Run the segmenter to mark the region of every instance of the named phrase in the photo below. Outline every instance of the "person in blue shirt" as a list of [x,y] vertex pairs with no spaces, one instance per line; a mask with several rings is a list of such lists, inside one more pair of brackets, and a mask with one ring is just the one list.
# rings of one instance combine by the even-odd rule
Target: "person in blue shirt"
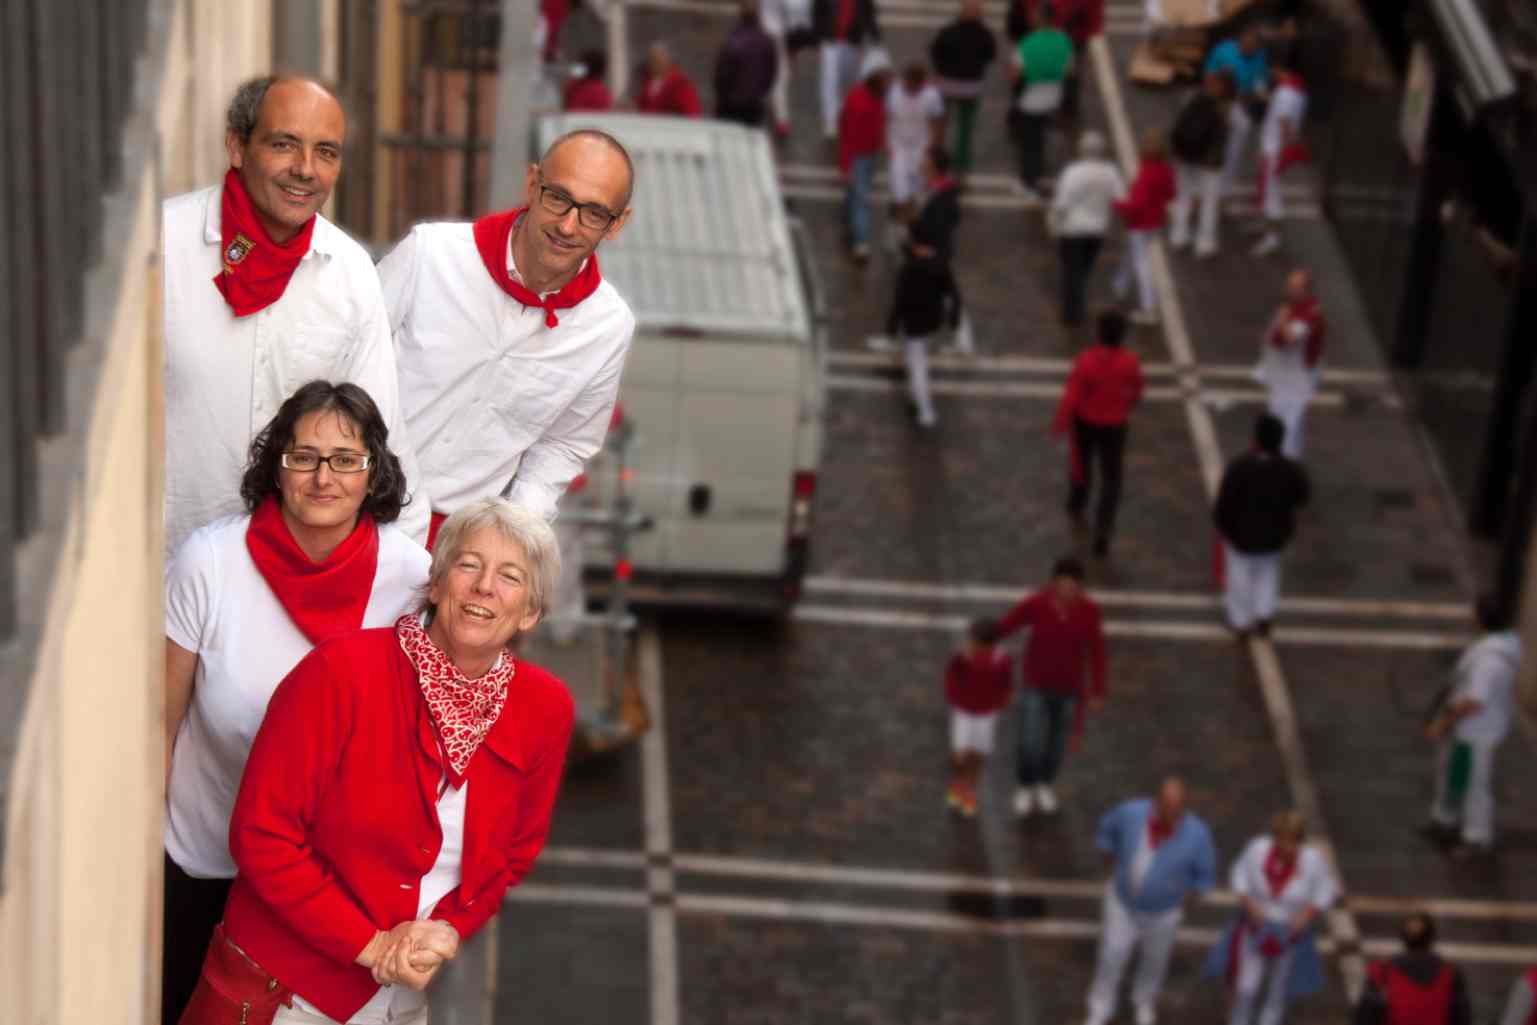
[[1200,818],[1186,810],[1186,787],[1179,777],[1168,777],[1161,785],[1155,798],[1130,799],[1111,810],[1100,820],[1096,842],[1112,872],[1104,896],[1102,931],[1095,976],[1088,997],[1088,1025],[1105,1025],[1115,1014],[1120,982],[1135,949],[1141,944],[1141,957],[1132,991],[1136,1025],[1154,1025],[1157,1003],[1188,897],[1208,891],[1215,883],[1216,855],[1209,828]]
[[1262,117],[1268,96],[1270,71],[1259,28],[1251,23],[1237,37],[1224,40],[1211,50],[1204,67],[1205,73],[1230,72],[1235,86],[1235,100],[1230,107],[1230,129],[1228,134],[1220,187],[1224,196],[1231,193],[1244,150],[1256,124]]

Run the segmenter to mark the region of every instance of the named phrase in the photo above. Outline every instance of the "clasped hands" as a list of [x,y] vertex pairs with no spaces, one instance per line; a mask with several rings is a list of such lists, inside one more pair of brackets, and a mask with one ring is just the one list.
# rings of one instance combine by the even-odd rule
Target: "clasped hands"
[[412,920],[399,924],[387,932],[379,931],[356,959],[357,963],[370,969],[374,980],[382,985],[400,984],[417,991],[424,990],[444,963],[457,955],[461,937],[455,928],[442,920]]

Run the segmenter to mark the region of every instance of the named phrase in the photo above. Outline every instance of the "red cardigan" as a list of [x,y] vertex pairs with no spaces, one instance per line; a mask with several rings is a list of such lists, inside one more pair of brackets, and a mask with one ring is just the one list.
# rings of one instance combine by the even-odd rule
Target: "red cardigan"
[[1082,352],[1075,360],[1056,412],[1052,429],[1058,433],[1067,432],[1075,418],[1095,425],[1106,426],[1123,424],[1143,396],[1144,380],[1140,362],[1136,355],[1120,347],[1097,344]]
[[848,174],[854,158],[880,153],[886,145],[886,106],[882,99],[875,96],[864,82],[860,82],[848,94],[841,111],[839,121],[839,170]]
[[1065,609],[1060,608],[1049,586],[1019,603],[999,623],[1000,636],[1006,636],[1028,625],[1032,628],[1025,654],[1025,685],[1051,693],[1074,697],[1084,697],[1084,663],[1088,662],[1092,677],[1086,696],[1103,699],[1106,692],[1106,658],[1100,611],[1096,603],[1084,595]]
[[[443,840],[434,805],[441,774],[433,726],[412,665],[390,627],[347,634],[315,647],[277,687],[256,737],[233,812],[229,847],[239,870],[225,910],[226,935],[272,975],[338,1022],[348,1020],[378,989],[368,970],[353,962],[375,933],[417,917],[420,880],[434,864]],[[468,793],[460,886],[441,898],[430,917],[446,920],[467,940],[499,909],[505,891],[525,876],[545,841],[573,724],[573,704],[563,684],[544,669],[519,661],[502,714],[467,767]]]
[[954,653],[947,666],[945,680],[946,697],[952,708],[974,715],[983,715],[997,712],[1007,705],[1012,687],[1012,660],[1008,654],[995,648],[974,659],[963,653]]
[[1121,215],[1127,229],[1145,231],[1162,229],[1167,221],[1167,205],[1177,197],[1174,173],[1169,163],[1161,159],[1143,159],[1126,198],[1116,203],[1115,208]]

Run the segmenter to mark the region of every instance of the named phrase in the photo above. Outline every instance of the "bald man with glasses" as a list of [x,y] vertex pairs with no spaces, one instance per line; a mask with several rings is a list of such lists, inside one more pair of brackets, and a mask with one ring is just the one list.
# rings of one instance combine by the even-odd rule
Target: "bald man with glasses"
[[408,431],[418,449],[423,489],[431,502],[433,539],[442,520],[475,499],[501,493],[553,520],[560,495],[603,443],[636,323],[631,309],[601,274],[596,250],[603,241],[617,237],[629,217],[634,168],[622,144],[605,132],[581,129],[559,138],[528,171],[525,205],[473,221],[420,224],[378,265],[394,338]]

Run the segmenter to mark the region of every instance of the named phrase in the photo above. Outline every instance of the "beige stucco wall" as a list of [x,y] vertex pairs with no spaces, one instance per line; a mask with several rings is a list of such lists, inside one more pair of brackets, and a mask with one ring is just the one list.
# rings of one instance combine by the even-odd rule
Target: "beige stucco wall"
[[104,354],[91,410],[71,421],[75,434],[62,443],[84,447],[85,469],[66,508],[55,576],[23,721],[7,821],[0,931],[8,952],[0,961],[0,1021],[22,1025],[147,1025],[158,1020],[162,786],[161,693],[163,626],[161,611],[163,463],[158,249],[160,198],[218,180],[226,165],[222,143],[223,108],[238,81],[267,70],[271,61],[272,0],[179,0],[169,38],[158,112],[158,173],[139,176],[136,193],[121,199],[134,213],[115,250],[123,262],[115,310],[106,317]]

